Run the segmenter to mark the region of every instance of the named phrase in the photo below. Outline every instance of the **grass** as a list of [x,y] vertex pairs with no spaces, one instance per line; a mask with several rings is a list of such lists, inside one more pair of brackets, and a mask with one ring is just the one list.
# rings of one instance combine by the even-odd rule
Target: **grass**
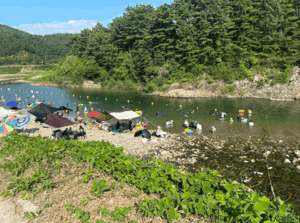
[[15,74],[20,72],[22,68],[23,67],[0,67],[0,74]]
[[[41,200],[42,204],[53,202],[53,208],[48,206],[47,209],[41,210],[41,215],[37,216],[31,212],[27,214],[30,219],[37,217],[43,222],[49,222],[64,215],[64,222],[75,222],[76,218],[84,222],[101,222],[105,221],[132,222],[168,222],[199,221],[203,217],[210,222],[272,222],[287,222],[294,223],[299,222],[300,218],[292,214],[292,205],[286,204],[278,198],[274,201],[254,192],[246,192],[245,186],[234,181],[222,179],[218,171],[212,170],[203,170],[195,174],[188,173],[182,174],[180,169],[176,169],[174,165],[167,164],[159,160],[137,160],[129,155],[125,156],[121,147],[117,148],[107,142],[85,142],[43,139],[42,137],[30,137],[25,134],[17,134],[13,132],[0,139],[1,148],[0,153],[0,177],[4,182],[0,186],[0,190],[2,197],[13,196],[18,198],[24,196],[30,200],[34,196],[37,201],[44,195],[46,191],[51,193],[50,197],[46,196]],[[62,207],[63,204],[64,209],[48,219],[44,219],[50,209],[54,211]],[[100,212],[108,216],[102,216],[95,215],[99,203],[110,211],[101,208]],[[81,180],[73,180],[77,177],[81,179],[86,176],[89,181],[81,184]],[[57,176],[57,169],[64,170]],[[4,173],[8,173],[7,177],[3,177]]]

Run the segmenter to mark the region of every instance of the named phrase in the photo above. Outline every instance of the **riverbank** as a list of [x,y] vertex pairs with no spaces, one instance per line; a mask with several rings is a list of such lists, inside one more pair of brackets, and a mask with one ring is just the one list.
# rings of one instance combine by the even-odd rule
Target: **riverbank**
[[[202,134],[190,135],[185,133],[177,134],[168,134],[156,143],[142,143],[141,137],[134,137],[134,131],[122,134],[111,134],[88,125],[84,126],[87,133],[86,138],[78,140],[83,141],[105,141],[109,142],[117,147],[123,147],[125,155],[129,154],[138,159],[151,159],[154,157],[168,163],[174,163],[179,168],[183,170],[187,170],[192,173],[198,173],[202,168],[218,170],[224,178],[235,180],[247,186],[251,192],[251,190],[263,192],[268,197],[274,200],[274,196],[279,197],[287,203],[292,203],[295,207],[296,214],[300,215],[300,201],[296,198],[300,197],[300,190],[298,186],[300,179],[299,175],[300,171],[300,141],[273,139],[261,136],[243,136],[240,134],[236,134],[226,137],[217,137],[212,133],[210,137]],[[53,129],[49,128],[44,128],[33,121],[26,129],[35,129],[34,133],[28,135],[35,136],[50,137],[52,133]],[[72,130],[76,130],[79,126],[74,126]],[[22,114],[17,117],[22,117],[27,114]],[[151,132],[155,129],[148,129]],[[271,185],[275,193],[272,192]]]
[[[126,217],[128,221],[136,220],[136,222],[165,222],[159,216],[147,217],[139,214],[136,207],[141,207],[141,203],[137,200],[154,199],[162,199],[157,194],[152,192],[147,194],[132,185],[122,183],[119,177],[125,176],[119,174],[118,169],[107,174],[111,168],[118,168],[109,163],[110,158],[114,163],[118,162],[124,168],[131,168],[137,166],[137,161],[133,162],[129,166],[127,161],[120,162],[117,150],[111,147],[107,149],[110,144],[96,144],[105,146],[97,148],[95,143],[91,144],[74,143],[61,140],[55,144],[55,140],[48,140],[34,137],[32,140],[32,146],[29,146],[31,140],[27,137],[17,136],[14,141],[20,148],[16,147],[17,151],[21,149],[27,151],[26,160],[32,160],[38,165],[40,174],[35,176],[45,178],[45,174],[41,174],[41,169],[50,175],[45,179],[50,179],[54,186],[46,185],[50,188],[45,189],[45,182],[51,183],[49,180],[37,184],[37,188],[29,189],[25,189],[25,193],[17,193],[14,197],[0,198],[0,216],[11,217],[7,222],[14,222],[22,220],[22,222],[30,222],[25,220],[24,212],[29,211],[37,218],[32,222],[37,222],[61,220],[65,222],[76,222],[76,217],[66,211],[65,204],[70,204],[80,209],[89,213],[89,220],[95,221],[99,216],[104,220],[109,220],[108,216],[99,213],[99,209],[98,204],[102,208],[106,208],[112,212],[118,207],[134,207]],[[169,135],[169,137],[174,144],[169,145],[172,150],[168,151],[165,146],[153,157],[161,158],[167,162],[172,162],[177,164],[182,163],[185,165],[195,165],[195,154],[200,155],[205,160],[218,160],[222,159],[225,163],[221,168],[226,169],[231,169],[234,173],[234,167],[231,163],[227,163],[220,153],[215,152],[216,148],[220,151],[228,147],[232,156],[236,155],[234,145],[229,145],[225,140],[218,143],[214,140],[204,137],[197,142],[193,137],[176,135]],[[21,161],[22,152],[17,152],[5,143],[1,145],[1,162],[19,160],[19,168],[23,169],[25,163]],[[259,182],[255,185],[249,187],[248,183],[257,180],[245,176],[245,169],[235,171],[241,178],[245,178],[244,182],[248,187],[242,190],[251,191],[256,190],[255,186],[262,184],[263,181],[268,179],[263,172],[254,171],[258,178]],[[91,196],[90,189],[94,187],[96,179],[105,179],[108,186],[114,183],[118,186],[107,192],[98,192],[101,196]],[[214,180],[213,177],[219,172],[208,172],[206,173],[198,167],[194,166],[194,170],[189,173],[180,170],[182,175],[188,175],[190,180],[196,175],[206,182],[206,176],[213,185]],[[199,215],[194,215],[186,216],[182,204],[179,211],[182,215],[180,220],[175,222],[212,222],[213,220],[200,218]],[[5,174],[1,171],[0,191],[6,192],[9,184],[12,188],[17,187],[9,179],[13,174]],[[262,161],[258,158],[244,156],[239,158],[242,165],[247,165],[249,158],[253,164]],[[34,166],[25,165],[25,176],[31,176],[34,172]],[[173,180],[177,179],[175,173],[164,168],[159,171],[156,169],[159,174],[166,173],[171,175]],[[144,169],[152,168],[153,162],[150,161],[147,166],[139,170],[138,175],[134,174],[137,178],[143,173]],[[278,188],[272,177],[272,184],[277,197],[283,198],[278,191]],[[262,156],[271,160],[273,151],[268,150]],[[242,146],[247,146],[252,143],[251,139],[244,139]],[[271,145],[276,144],[287,146],[285,142],[280,141],[276,142],[268,141]],[[205,145],[206,155],[201,155],[201,145]],[[97,156],[96,163],[89,159],[96,152]],[[231,181],[227,180],[231,185],[237,185],[237,181]],[[49,150],[40,144],[44,142],[49,146]],[[101,159],[108,160],[101,165],[98,165]],[[178,147],[183,148],[183,154],[176,150]],[[8,171],[13,170],[12,166],[7,164]],[[286,204],[291,202],[290,198],[284,199]],[[277,167],[268,166],[270,172]],[[297,197],[297,191],[293,190],[293,197]],[[170,154],[178,160],[171,161]],[[224,177],[224,170],[219,173],[226,179],[232,179]],[[256,151],[255,145],[250,145],[252,150]],[[263,139],[255,139],[255,141],[259,141],[268,142]],[[266,210],[270,210],[274,208],[271,204]],[[198,179],[199,186],[202,187],[202,181]],[[106,169],[98,172],[98,167]],[[293,174],[293,178],[297,178],[294,173],[285,173],[288,174]],[[297,156],[298,152],[290,149]],[[146,159],[150,157],[140,157],[140,159]],[[214,157],[209,154],[211,149]],[[188,148],[185,146],[192,146],[193,149]],[[151,171],[151,179],[153,173],[157,171]],[[186,182],[193,183],[193,179]],[[126,179],[133,176],[129,174]],[[229,187],[225,186],[226,189],[230,191]],[[186,158],[180,158],[184,154]],[[230,162],[230,156],[226,160]],[[231,196],[230,192],[225,196]],[[185,197],[190,193],[186,192]],[[294,204],[297,210],[298,205]],[[295,186],[289,184],[288,187]],[[264,196],[259,193],[259,197]],[[121,160],[125,158],[120,156]],[[28,182],[28,179],[23,180]],[[64,157],[68,159],[61,159]],[[217,200],[221,198],[216,197]],[[55,160],[54,164],[51,163]]]
[[[267,80],[262,74],[255,75],[252,81],[248,80],[236,80],[231,84],[227,84],[222,81],[214,81],[213,83],[209,84],[207,80],[198,80],[194,83],[174,83],[170,85],[165,85],[164,88],[167,89],[163,92],[159,91],[155,91],[151,93],[143,93],[146,95],[174,98],[229,98],[234,99],[238,98],[245,99],[260,99],[276,101],[287,101],[300,100],[300,70],[297,66],[292,69],[287,83],[283,84],[278,83],[276,84],[272,84],[272,80]],[[25,83],[38,86],[61,87],[58,84],[46,82],[39,82],[39,78],[44,75],[40,75],[30,77],[25,80],[21,77],[18,79],[11,80],[12,83]],[[108,89],[98,84],[96,84],[92,81],[85,80],[82,85],[75,85],[67,84],[66,87],[71,88]],[[143,88],[141,86],[136,89],[142,92]],[[7,79],[8,75],[5,75]]]

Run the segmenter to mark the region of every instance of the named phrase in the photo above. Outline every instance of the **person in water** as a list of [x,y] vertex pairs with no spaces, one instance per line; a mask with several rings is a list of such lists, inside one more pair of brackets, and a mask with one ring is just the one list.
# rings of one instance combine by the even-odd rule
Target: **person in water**
[[189,124],[187,119],[186,119],[183,125],[183,127],[188,127]]
[[221,114],[221,118],[224,118],[226,115],[226,113],[222,111]]
[[217,132],[216,131],[216,129],[213,125],[211,131],[213,133]]
[[66,106],[67,104],[67,107],[69,107],[69,103],[67,102]]
[[254,126],[254,122],[253,124],[252,120],[250,120],[249,125],[250,126]]

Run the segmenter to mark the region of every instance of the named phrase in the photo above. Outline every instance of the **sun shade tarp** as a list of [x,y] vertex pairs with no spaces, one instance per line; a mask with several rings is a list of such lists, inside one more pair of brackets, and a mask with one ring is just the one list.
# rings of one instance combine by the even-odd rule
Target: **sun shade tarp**
[[109,112],[110,116],[111,114],[112,116],[120,121],[130,121],[135,120],[141,118],[141,116],[133,111],[129,109],[126,109],[118,111],[113,111]]
[[69,108],[64,106],[60,106],[57,110],[57,111],[62,110],[64,110],[73,111],[73,110]]
[[50,126],[55,128],[59,128],[72,125],[77,124],[78,123],[73,122],[70,120],[66,118],[63,118],[53,114],[49,114],[49,115],[46,121],[45,120],[45,124],[49,125]]
[[99,112],[101,113],[97,115],[92,117],[92,118],[102,121],[106,121],[111,119],[112,118],[114,117],[107,112],[105,111],[101,111],[103,112]]
[[10,115],[16,113],[11,111],[10,111],[2,107],[0,107],[0,116],[5,115]]
[[56,109],[58,108],[50,106],[43,103],[41,103],[39,104],[33,108],[28,111],[30,113],[35,116],[39,119],[41,119],[45,117],[47,117],[47,115],[52,113],[58,110]]

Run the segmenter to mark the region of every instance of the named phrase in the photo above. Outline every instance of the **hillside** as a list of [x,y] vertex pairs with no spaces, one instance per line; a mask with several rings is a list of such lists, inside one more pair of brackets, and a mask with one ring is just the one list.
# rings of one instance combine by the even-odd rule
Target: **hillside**
[[91,30],[82,30],[80,34],[73,35],[70,41],[72,57],[68,58],[53,78],[54,82],[60,78],[78,82],[88,79],[109,88],[118,85],[123,86],[127,83],[128,87],[133,87],[137,83],[145,86],[146,92],[163,89],[164,85],[181,82],[195,83],[204,79],[211,83],[221,80],[231,85],[234,81],[247,79],[252,82],[256,74],[262,74],[268,83],[270,79],[272,84],[285,83],[293,66],[299,66],[300,60],[300,27],[299,1],[276,1],[266,0],[250,1],[226,0],[222,1],[212,0],[177,0],[170,4],[164,4],[156,8],[150,5],[127,6],[122,16],[114,18],[112,22],[106,27],[99,23]]
[[58,59],[63,57],[70,51],[70,47],[66,45],[69,39],[73,34],[55,34],[42,36],[40,35],[33,35],[26,32],[15,29],[5,25],[0,25],[0,65],[13,64],[41,63],[54,62]]

